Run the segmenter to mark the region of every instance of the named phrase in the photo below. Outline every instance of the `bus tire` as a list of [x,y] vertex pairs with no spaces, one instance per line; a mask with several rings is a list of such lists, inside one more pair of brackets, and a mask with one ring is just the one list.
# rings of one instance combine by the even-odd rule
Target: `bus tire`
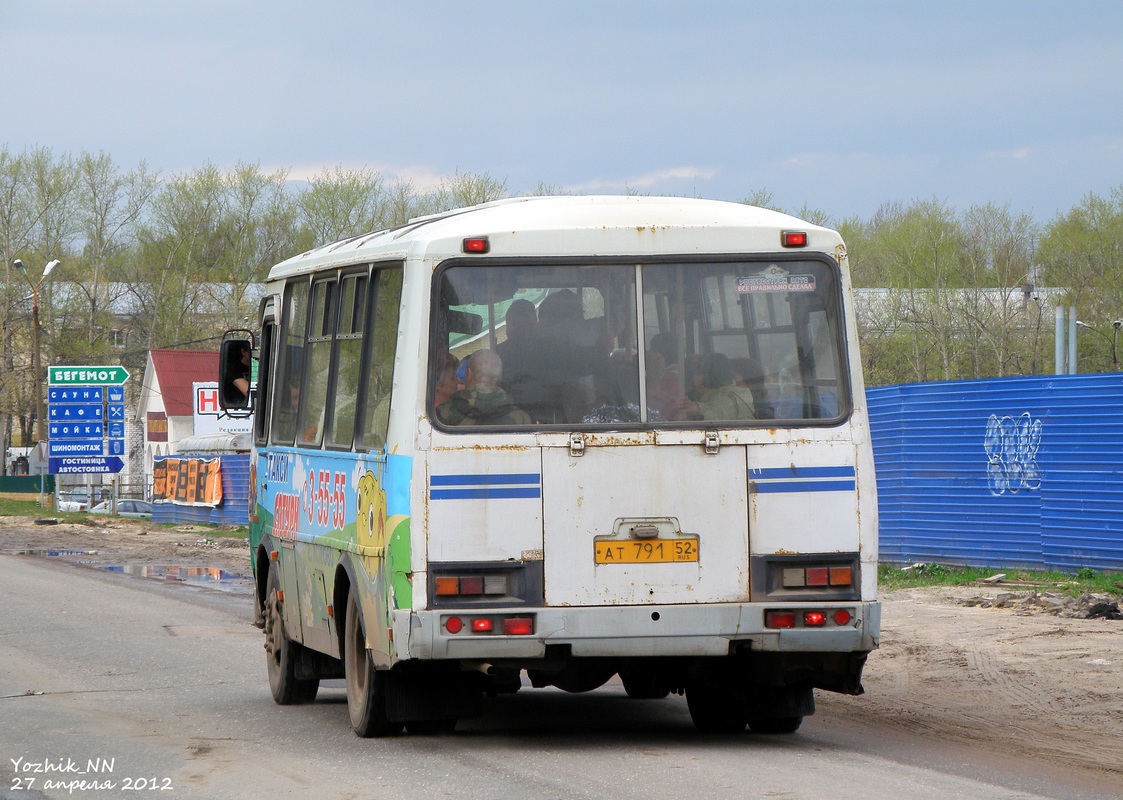
[[301,657],[302,645],[289,639],[285,630],[281,595],[278,587],[279,581],[278,566],[276,562],[270,562],[266,586],[266,598],[264,612],[264,631],[266,638],[267,668],[270,687],[273,698],[278,705],[306,704],[315,700],[319,686],[319,678],[298,678],[297,668]]
[[348,599],[345,627],[344,658],[348,711],[353,730],[357,736],[364,738],[392,736],[401,732],[403,723],[390,721],[386,714],[386,694],[389,675],[375,668],[367,648],[363,623],[355,592],[351,590]]
[[791,716],[787,717],[748,719],[748,726],[753,733],[760,734],[773,734],[782,735],[795,733],[800,727],[803,720],[803,716]]
[[709,734],[735,734],[745,730],[746,720],[742,704],[738,702],[726,682],[714,679],[695,681],[686,686],[687,703],[692,721],[699,732]]

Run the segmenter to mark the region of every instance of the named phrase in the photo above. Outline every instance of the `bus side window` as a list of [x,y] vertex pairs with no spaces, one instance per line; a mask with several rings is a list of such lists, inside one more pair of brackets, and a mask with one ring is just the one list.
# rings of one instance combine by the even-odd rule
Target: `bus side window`
[[363,449],[373,450],[382,448],[387,441],[393,373],[402,291],[402,269],[396,268],[379,270],[374,273],[375,289],[372,318],[371,332],[366,341],[370,350],[365,390],[365,399],[361,424],[362,435],[359,443]]
[[305,349],[305,337],[308,307],[308,284],[306,280],[290,284],[286,289],[280,344],[278,358],[280,362],[278,376],[273,393],[274,411],[270,443],[293,445],[297,426],[297,415],[299,410]]
[[336,363],[334,385],[329,395],[331,399],[331,415],[326,439],[327,445],[350,449],[354,440],[362,362],[363,340],[362,336],[365,324],[367,293],[367,276],[363,274],[344,275],[341,285],[339,314],[336,327],[335,358]]
[[314,282],[311,309],[311,323],[308,331],[305,368],[298,419],[297,442],[306,445],[319,446],[323,439],[325,419],[327,408],[334,322],[334,301],[337,284],[334,279]]

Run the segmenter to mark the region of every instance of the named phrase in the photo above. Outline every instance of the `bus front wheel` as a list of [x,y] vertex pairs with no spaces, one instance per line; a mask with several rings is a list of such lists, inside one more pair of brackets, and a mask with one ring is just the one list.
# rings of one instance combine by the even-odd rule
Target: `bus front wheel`
[[375,669],[366,646],[366,640],[361,614],[354,591],[349,594],[345,627],[344,661],[348,708],[352,727],[356,735],[364,738],[389,736],[399,734],[403,727],[402,723],[388,721],[386,714],[386,694],[389,674]]
[[272,695],[276,703],[282,705],[306,704],[315,700],[319,686],[319,678],[300,678],[297,671],[302,645],[289,639],[285,630],[277,562],[272,562],[269,567],[266,586],[266,598],[263,613],[268,676]]

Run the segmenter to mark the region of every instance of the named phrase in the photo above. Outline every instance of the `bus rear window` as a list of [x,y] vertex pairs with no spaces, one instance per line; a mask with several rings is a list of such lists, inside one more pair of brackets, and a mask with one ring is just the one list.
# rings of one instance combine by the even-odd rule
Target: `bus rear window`
[[430,369],[430,414],[436,425],[453,430],[486,426],[513,428],[568,427],[744,426],[841,419],[849,409],[836,267],[826,261],[740,261],[587,265],[451,266],[438,273]]

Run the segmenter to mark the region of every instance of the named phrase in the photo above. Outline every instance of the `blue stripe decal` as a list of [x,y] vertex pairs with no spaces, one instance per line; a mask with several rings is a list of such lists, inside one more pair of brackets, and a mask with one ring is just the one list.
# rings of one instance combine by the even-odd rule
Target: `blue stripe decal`
[[541,478],[539,474],[528,473],[526,474],[487,474],[431,475],[430,480],[430,486],[462,486],[485,485],[518,484],[541,484]]
[[853,466],[792,467],[777,468],[750,468],[749,473],[751,479],[757,480],[828,478],[854,478],[856,474]]
[[458,499],[502,499],[525,498],[541,498],[541,487],[484,487],[469,489],[433,489],[430,493],[431,500]]
[[752,490],[758,493],[787,493],[856,491],[856,472],[854,466],[790,466],[778,468],[754,468],[749,470],[749,478]]
[[821,492],[846,491],[854,491],[856,487],[856,482],[852,480],[848,481],[783,481],[761,482],[755,483],[754,488],[757,493]]
[[434,475],[430,476],[430,500],[491,499],[536,499],[541,497],[541,475],[536,473],[497,473],[495,474],[468,474]]

